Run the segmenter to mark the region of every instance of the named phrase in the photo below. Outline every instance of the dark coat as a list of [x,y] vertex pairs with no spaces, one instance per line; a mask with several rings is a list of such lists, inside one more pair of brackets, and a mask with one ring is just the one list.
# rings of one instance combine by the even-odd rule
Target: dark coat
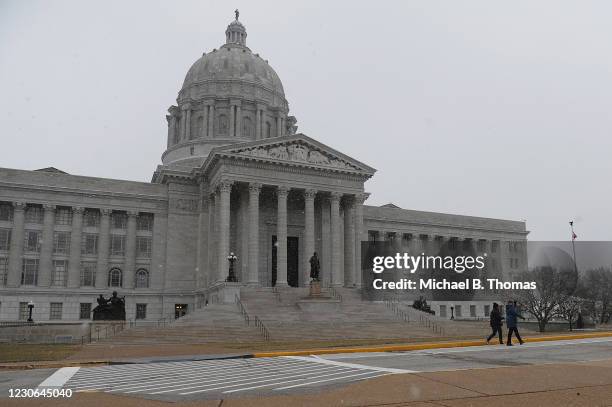
[[502,323],[503,318],[500,313],[499,309],[493,309],[490,313],[490,326],[494,328],[503,326],[503,321]]
[[518,313],[513,305],[508,304],[507,306],[506,304],[506,315],[507,327],[510,328],[516,328],[517,326],[517,318],[525,319]]

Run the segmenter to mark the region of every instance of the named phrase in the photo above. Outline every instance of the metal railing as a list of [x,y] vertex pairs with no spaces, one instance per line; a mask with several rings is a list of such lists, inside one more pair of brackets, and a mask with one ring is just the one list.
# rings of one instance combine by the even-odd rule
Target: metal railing
[[334,287],[330,286],[328,288],[329,292],[332,297],[333,298],[341,302],[342,302],[342,295],[339,293],[337,291]]
[[247,325],[250,326],[252,321],[254,327],[256,328],[263,337],[265,341],[269,341],[271,336],[269,331],[260,319],[256,316],[250,316],[246,310],[246,309],[238,296],[239,295],[235,295],[235,301]]
[[239,309],[239,310],[243,317],[247,325],[250,325],[250,319],[249,315],[246,310],[238,295],[235,295],[235,301]]
[[401,319],[405,322],[410,322],[410,318],[408,313],[400,308],[396,302],[385,300],[385,304],[397,317]]
[[282,302],[281,299],[281,294],[277,287],[275,286],[276,287],[272,287],[272,291],[276,298],[277,302]]
[[265,342],[270,340],[270,334],[268,330],[263,323],[259,318],[255,316],[254,318],[254,322],[255,326],[260,332],[264,338]]
[[[431,329],[433,333],[444,336],[444,330],[442,326],[424,314],[424,312],[415,309],[416,312],[419,312],[418,319],[418,323],[422,326]],[[410,314],[405,310],[401,309],[400,304],[397,300],[394,301],[386,300],[384,302],[387,308],[388,308],[399,318],[406,322],[411,322]]]

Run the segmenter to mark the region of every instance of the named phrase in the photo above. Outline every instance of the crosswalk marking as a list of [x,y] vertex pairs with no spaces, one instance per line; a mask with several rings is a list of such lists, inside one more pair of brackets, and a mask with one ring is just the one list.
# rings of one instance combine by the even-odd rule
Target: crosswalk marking
[[117,394],[187,397],[214,397],[252,391],[285,391],[293,389],[322,386],[332,384],[342,384],[392,374],[412,372],[407,370],[382,368],[328,360],[312,357],[277,357],[270,358],[236,359],[192,361],[159,362],[144,364],[131,364],[73,369],[71,377],[58,371],[56,377],[66,377],[64,387],[79,392],[99,391]]

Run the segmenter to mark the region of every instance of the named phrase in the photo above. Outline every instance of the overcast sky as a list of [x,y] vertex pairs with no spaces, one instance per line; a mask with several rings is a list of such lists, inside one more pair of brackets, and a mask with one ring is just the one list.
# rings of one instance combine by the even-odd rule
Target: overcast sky
[[175,100],[189,66],[201,56],[224,43],[224,32],[237,6],[248,33],[247,46],[270,62],[283,82],[291,111],[298,119],[299,131],[378,169],[376,176],[366,184],[372,206],[392,202],[404,208],[528,221],[529,239],[565,240],[569,237],[568,220],[576,219],[576,231],[581,240],[610,240],[612,231],[612,3],[581,1],[382,1],[357,3],[353,1],[202,1],[0,1],[0,97],[1,167],[32,169],[53,166],[73,174],[145,181],[149,181],[166,145],[166,110]]

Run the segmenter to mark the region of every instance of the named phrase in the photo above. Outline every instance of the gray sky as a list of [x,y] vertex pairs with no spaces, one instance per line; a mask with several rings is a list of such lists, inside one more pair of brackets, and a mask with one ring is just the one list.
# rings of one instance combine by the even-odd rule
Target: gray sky
[[574,218],[580,240],[612,240],[612,51],[612,3],[583,1],[379,1],[375,2],[325,1],[163,1],[0,1],[0,116],[2,144],[1,167],[34,169],[52,165],[73,174],[148,181],[166,145],[165,110],[174,102],[188,68],[198,57],[224,43],[224,32],[237,6],[248,33],[247,45],[271,63],[283,82],[292,113],[298,118],[299,131],[379,169],[366,188],[372,195],[367,203],[377,205],[392,202],[404,208],[528,221],[531,239],[567,240],[569,219]]

